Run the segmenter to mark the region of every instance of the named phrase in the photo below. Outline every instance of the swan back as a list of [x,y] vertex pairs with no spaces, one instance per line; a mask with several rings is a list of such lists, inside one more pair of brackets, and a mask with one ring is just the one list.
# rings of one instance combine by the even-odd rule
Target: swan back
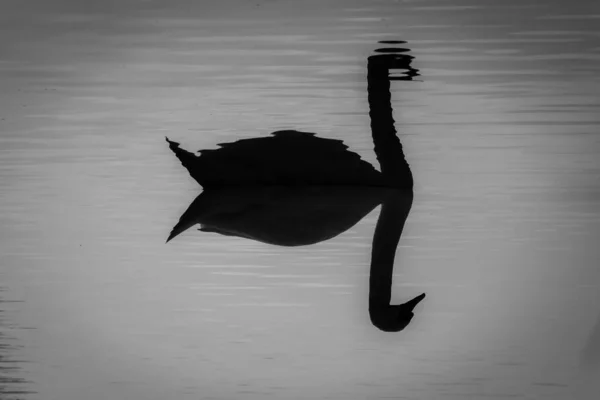
[[170,147],[193,178],[205,188],[230,186],[265,185],[295,186],[306,185],[339,185],[346,186],[353,185],[384,186],[381,174],[369,163],[361,159],[358,154],[348,150],[347,146],[340,140],[316,137],[313,133],[290,130],[273,132],[271,136],[239,140],[235,142],[220,144],[218,149],[201,150],[197,156],[180,148],[178,143],[168,140]]

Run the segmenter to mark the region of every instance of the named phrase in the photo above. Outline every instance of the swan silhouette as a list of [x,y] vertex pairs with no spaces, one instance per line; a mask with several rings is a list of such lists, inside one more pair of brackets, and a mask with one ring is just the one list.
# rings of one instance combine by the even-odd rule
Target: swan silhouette
[[[374,150],[380,166],[381,173],[338,140],[320,138],[311,133],[292,130],[278,131],[267,137],[244,139],[231,143],[219,144],[219,149],[201,150],[199,156],[180,148],[179,143],[166,139],[170,148],[190,174],[204,189],[183,214],[169,235],[167,242],[196,224],[201,224],[201,231],[246,238],[276,245],[293,246],[313,244],[336,236],[353,226],[378,205],[382,205],[373,240],[369,284],[369,313],[372,324],[384,331],[396,332],[405,328],[413,317],[413,309],[425,297],[424,293],[403,304],[390,305],[395,252],[413,201],[413,178],[394,125],[391,103],[390,80],[411,80],[419,71],[410,66],[413,57],[405,54],[409,49],[395,48],[381,48],[368,58],[368,101]],[[392,70],[400,71],[403,75],[389,76]]]

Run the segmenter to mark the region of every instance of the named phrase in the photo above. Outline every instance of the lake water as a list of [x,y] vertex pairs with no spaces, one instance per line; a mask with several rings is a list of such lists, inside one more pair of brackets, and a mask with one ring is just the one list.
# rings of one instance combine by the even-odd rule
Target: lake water
[[[509,399],[593,399],[600,372],[600,7],[596,1],[455,1],[200,1],[7,1],[0,22],[0,399],[89,400],[112,399]],[[384,333],[370,325],[367,305],[370,248],[379,208],[343,234],[313,246],[286,248],[192,229],[165,245],[168,233],[200,189],[169,150],[165,135],[192,151],[288,128],[317,133],[321,137],[340,139],[375,166],[366,95],[366,60],[382,40],[405,40],[421,76],[413,82],[392,82],[394,117],[415,179],[414,200],[395,258],[393,300],[400,303],[426,291],[412,323],[400,333]]]

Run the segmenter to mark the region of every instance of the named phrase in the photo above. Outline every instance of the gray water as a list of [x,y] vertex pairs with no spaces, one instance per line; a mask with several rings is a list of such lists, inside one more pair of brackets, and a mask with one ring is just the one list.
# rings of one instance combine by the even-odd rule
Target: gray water
[[[593,399],[600,373],[600,178],[600,3],[593,1],[251,1],[19,1],[3,1],[0,25],[0,395],[2,399],[87,400],[106,399],[484,399]],[[200,189],[166,147],[165,135],[193,150],[291,128],[341,140],[374,165],[366,94],[366,59],[382,40],[406,40],[421,75],[418,81],[392,83],[394,118],[415,178],[415,200],[397,251],[393,292],[396,303],[428,292],[409,328],[397,334],[380,332],[369,323],[367,305],[369,256],[378,208],[347,232],[314,246],[287,248],[191,230],[165,245],[168,232]]]

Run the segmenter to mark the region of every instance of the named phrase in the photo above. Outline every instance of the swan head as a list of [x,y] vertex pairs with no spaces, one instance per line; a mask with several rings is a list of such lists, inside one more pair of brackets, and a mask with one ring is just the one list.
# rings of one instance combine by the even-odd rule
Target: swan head
[[422,294],[403,304],[397,305],[372,305],[369,307],[369,311],[371,322],[379,329],[386,332],[397,332],[401,331],[408,326],[414,316],[413,311],[417,304],[425,298],[425,293]]

